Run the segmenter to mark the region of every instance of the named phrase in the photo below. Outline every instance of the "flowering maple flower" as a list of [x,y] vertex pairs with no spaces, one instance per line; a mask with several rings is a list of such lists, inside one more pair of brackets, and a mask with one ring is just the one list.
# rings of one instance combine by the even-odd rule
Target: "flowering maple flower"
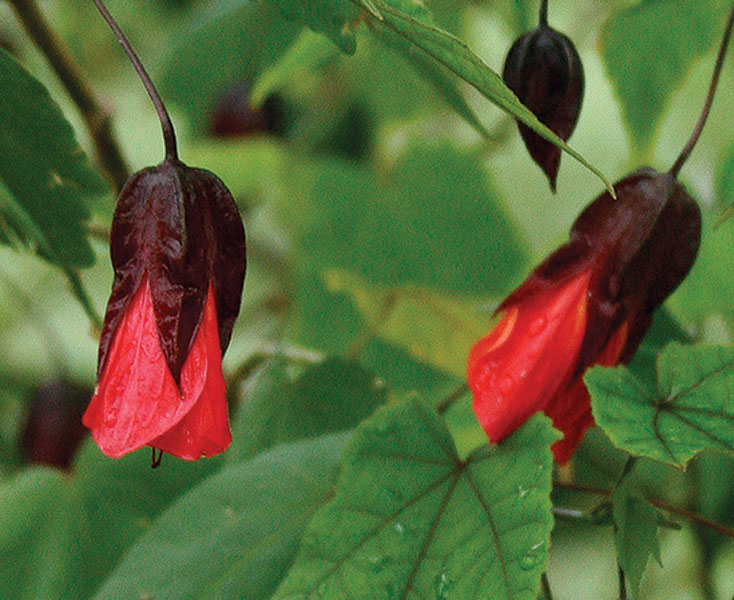
[[115,278],[100,340],[97,387],[83,419],[103,453],[115,459],[146,445],[189,461],[223,452],[231,442],[221,358],[227,346],[239,307],[245,272],[245,238],[241,218],[228,190],[216,176],[205,170],[188,168],[175,158],[169,158],[159,166],[134,173],[119,196],[111,231],[111,252]]
[[544,411],[565,436],[552,447],[557,462],[563,464],[570,458],[587,428],[593,425],[589,397],[581,377],[588,366],[599,364],[607,366],[629,361],[645,334],[654,311],[685,277],[696,257],[700,240],[700,210],[672,174],[642,169],[616,183],[617,201],[605,191],[580,214],[570,231],[570,240],[550,255],[497,309],[504,315],[490,333],[472,347],[467,364],[468,383],[473,394],[475,414],[491,441],[498,443],[538,411]]

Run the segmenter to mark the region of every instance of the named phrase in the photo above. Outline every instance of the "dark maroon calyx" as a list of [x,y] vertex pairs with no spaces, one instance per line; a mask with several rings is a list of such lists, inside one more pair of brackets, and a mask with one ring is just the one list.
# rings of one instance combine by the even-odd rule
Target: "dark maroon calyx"
[[578,364],[587,364],[602,351],[611,337],[625,321],[630,325],[621,358],[623,362],[629,360],[649,327],[653,311],[678,287],[692,267],[700,245],[701,215],[697,204],[671,174],[643,168],[615,183],[616,200],[605,191],[581,213],[571,228],[570,239],[535,269],[528,279],[505,300],[498,311],[542,290],[558,286],[568,279],[583,272],[591,273],[587,294],[587,326]]
[[[506,84],[538,119],[565,141],[570,137],[577,123],[583,98],[584,86],[584,73],[580,58],[572,42],[563,34],[541,23],[536,29],[524,34],[514,42],[506,58],[502,77]],[[561,150],[538,135],[524,124],[517,122],[524,142],[532,158],[545,172],[554,191],[560,162]]]
[[115,277],[100,341],[98,376],[101,375],[112,339],[122,317],[144,277],[148,277],[154,313],[162,351],[174,379],[179,382],[180,372],[198,330],[210,283],[215,297],[222,354],[226,350],[239,309],[246,267],[245,233],[239,212],[226,186],[212,172],[188,167],[176,160],[167,160],[157,167],[144,169],[132,175],[119,196],[112,224],[110,246]]

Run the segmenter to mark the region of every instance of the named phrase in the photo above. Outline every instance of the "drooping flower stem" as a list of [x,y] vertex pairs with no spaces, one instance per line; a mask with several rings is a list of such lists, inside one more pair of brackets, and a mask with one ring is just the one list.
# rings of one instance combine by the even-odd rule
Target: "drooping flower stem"
[[711,81],[705,103],[697,124],[693,131],[691,136],[670,170],[670,173],[675,179],[694,148],[702,131],[710,111],[717,86],[719,81],[723,63],[731,36],[734,19],[734,4],[730,11],[722,41],[719,50]]
[[144,67],[123,33],[104,5],[101,0],[93,0],[95,5],[119,41],[138,74],[153,103],[159,118],[164,139],[166,160],[176,161],[178,157],[175,134],[172,122],[156,88]]
[[547,26],[548,20],[547,21],[548,7],[548,0],[541,0],[541,3],[539,13],[539,21],[540,25]]

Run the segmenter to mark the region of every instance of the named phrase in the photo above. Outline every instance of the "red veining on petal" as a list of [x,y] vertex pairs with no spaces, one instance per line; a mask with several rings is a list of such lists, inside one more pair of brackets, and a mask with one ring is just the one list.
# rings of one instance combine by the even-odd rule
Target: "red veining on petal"
[[212,287],[210,283],[202,320],[192,346],[181,370],[181,389],[185,397],[196,397],[196,404],[184,418],[161,436],[149,442],[149,445],[186,460],[196,460],[204,456],[212,456],[225,450],[233,440],[229,428],[225,386],[221,365],[221,351],[216,309]]
[[100,377],[92,400],[83,417],[83,423],[90,429],[97,444],[103,453],[112,458],[118,458],[145,445],[168,430],[182,419],[193,407],[198,398],[191,396],[182,396],[168,368],[160,347],[150,293],[148,278],[145,274],[114,334],[103,370]]
[[583,338],[586,322],[586,303],[590,272],[584,271],[560,285],[523,298],[518,304],[509,306],[503,319],[486,337],[478,342],[470,353],[468,363],[468,384],[473,393],[475,414],[491,441],[498,442],[511,433],[537,411],[542,410],[558,390],[566,387],[574,369]]

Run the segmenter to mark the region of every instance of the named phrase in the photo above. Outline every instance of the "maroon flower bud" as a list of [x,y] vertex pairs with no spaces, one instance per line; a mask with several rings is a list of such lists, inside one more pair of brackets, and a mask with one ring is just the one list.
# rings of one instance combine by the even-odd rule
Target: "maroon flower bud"
[[86,433],[80,419],[89,397],[90,390],[64,380],[57,379],[47,383],[33,393],[28,416],[21,443],[22,451],[25,461],[30,463],[51,465],[63,469],[67,469]]
[[[194,459],[219,452],[228,446],[230,438],[220,361],[226,349],[239,308],[245,272],[245,237],[240,215],[227,188],[213,173],[187,167],[176,160],[165,160],[161,165],[134,173],[119,196],[111,232],[111,254],[115,277],[100,341],[97,390],[84,418],[102,451],[111,456],[120,456],[147,444],[183,458]],[[202,428],[183,419],[194,409],[216,415],[213,428]]]
[[[584,75],[582,63],[572,42],[563,34],[549,27],[542,17],[538,28],[524,34],[514,42],[507,56],[504,67],[503,78],[506,84],[538,119],[565,141],[571,136],[579,117],[584,91]],[[524,124],[518,122],[519,131],[532,158],[543,170],[548,178],[551,188],[555,192],[561,154],[560,149],[538,135]]]
[[210,125],[210,131],[214,137],[244,137],[249,135],[265,133],[282,134],[285,108],[282,99],[276,94],[269,95],[264,101],[262,107],[255,107],[250,104],[250,89],[247,83],[243,82],[224,90],[216,99],[215,106]]

